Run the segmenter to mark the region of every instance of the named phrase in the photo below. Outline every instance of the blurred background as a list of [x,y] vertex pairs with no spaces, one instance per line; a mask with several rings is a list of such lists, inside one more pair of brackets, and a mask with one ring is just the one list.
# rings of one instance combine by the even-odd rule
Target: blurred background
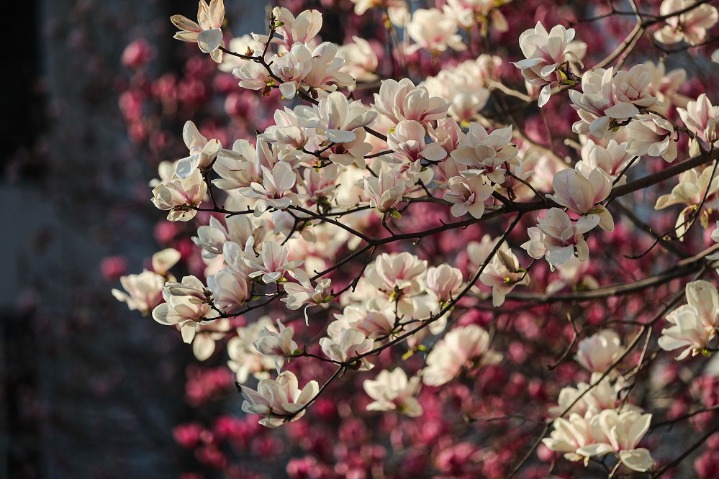
[[[121,2],[86,0],[29,0],[14,3],[16,19],[4,32],[16,45],[7,49],[0,112],[0,216],[6,232],[0,238],[3,256],[0,270],[0,478],[178,477],[187,460],[172,435],[173,426],[187,418],[190,408],[184,399],[186,367],[192,352],[150,318],[129,311],[109,294],[121,274],[141,272],[144,259],[159,249],[152,232],[162,214],[152,209],[147,181],[156,175],[156,161],[173,159],[172,145],[154,141],[154,156],[147,154],[145,138],[128,139],[128,112],[119,101],[137,77],[181,70],[187,46],[174,40],[169,16],[178,12],[194,18],[197,1],[159,0],[125,0]],[[264,28],[264,2],[232,2],[227,15],[238,19],[235,28]]]

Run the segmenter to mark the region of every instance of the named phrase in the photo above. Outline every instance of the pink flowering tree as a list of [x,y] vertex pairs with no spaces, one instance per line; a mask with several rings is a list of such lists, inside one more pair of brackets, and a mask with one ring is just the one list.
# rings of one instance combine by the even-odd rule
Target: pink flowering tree
[[206,365],[188,371],[188,400],[196,407],[224,393],[235,409],[176,427],[175,438],[207,469],[218,469],[227,477],[603,477],[716,477],[719,472],[719,362],[719,294],[717,290],[719,177],[717,64],[717,8],[709,1],[576,2],[452,0],[429,2],[327,0],[318,11],[296,1],[272,8],[265,26],[246,32],[230,31],[222,0],[200,1],[196,19],[174,14],[175,38],[190,44],[185,77],[149,78],[143,69],[151,48],[139,41],[127,48],[125,62],[135,72],[120,101],[131,138],[157,162],[158,172],[150,184],[152,204],[167,214],[154,233],[165,248],[153,257],[151,270],[123,277],[114,297],[173,330]]

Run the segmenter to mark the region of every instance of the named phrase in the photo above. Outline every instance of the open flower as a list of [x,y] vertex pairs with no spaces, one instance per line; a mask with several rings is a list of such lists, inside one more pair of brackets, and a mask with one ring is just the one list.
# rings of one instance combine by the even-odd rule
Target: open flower
[[297,344],[293,339],[293,329],[287,328],[277,318],[277,329],[271,325],[267,325],[264,329],[260,331],[258,338],[253,343],[254,346],[261,354],[290,357],[299,352],[299,348]]
[[662,330],[662,335],[659,339],[659,346],[663,349],[669,351],[685,348],[676,359],[680,360],[685,358],[690,354],[695,355],[704,350],[709,342],[716,334],[717,326],[719,326],[719,294],[714,286],[707,281],[699,280],[687,284],[686,289],[687,304],[683,305],[669,313],[666,318],[673,326]]
[[420,382],[420,378],[416,376],[411,378],[408,382],[407,376],[403,369],[397,368],[392,371],[383,370],[377,376],[375,380],[364,380],[363,387],[365,391],[374,401],[367,406],[367,410],[372,411],[383,411],[396,410],[410,417],[416,417],[422,414],[422,408],[415,396],[419,390]]
[[565,169],[556,173],[552,183],[556,194],[547,196],[559,204],[580,215],[597,215],[599,219],[599,224],[602,229],[611,232],[614,228],[614,223],[611,215],[605,206],[597,204],[606,199],[611,191],[612,185],[604,172],[599,169],[592,170],[587,178],[575,169]]
[[517,285],[527,285],[531,281],[527,270],[521,268],[517,258],[506,243],[503,243],[492,258],[491,262],[486,266],[479,279],[484,284],[492,287],[492,291],[493,307],[500,307],[504,302],[507,294]]
[[245,386],[241,386],[241,391],[244,398],[242,410],[247,413],[265,416],[259,423],[267,427],[274,428],[290,421],[296,421],[302,417],[308,404],[312,401],[319,391],[319,384],[314,380],[307,383],[303,389],[299,390],[297,377],[290,371],[283,371],[276,380],[266,379],[259,380],[257,391]]
[[158,209],[165,210],[169,210],[167,219],[171,221],[188,221],[195,217],[197,212],[196,209],[202,202],[207,191],[207,186],[199,170],[195,169],[186,179],[177,178],[161,183],[154,187],[152,191],[153,195],[152,202]]
[[444,338],[437,343],[427,357],[426,364],[422,374],[424,384],[431,386],[440,386],[450,381],[457,376],[463,367],[471,367],[481,364],[486,364],[494,362],[499,359],[499,355],[489,350],[490,337],[486,330],[475,324],[462,327],[458,327],[449,332]]
[[603,373],[607,371],[621,355],[624,352],[619,335],[614,330],[605,329],[579,342],[575,358],[584,368],[593,373]]
[[180,178],[185,179],[194,171],[199,168],[204,169],[208,168],[216,157],[222,147],[219,141],[215,139],[209,140],[199,133],[198,129],[192,121],[187,121],[183,128],[183,140],[189,151],[190,155],[180,160],[176,163],[175,174]]
[[526,58],[513,64],[520,70],[525,80],[532,85],[538,87],[543,87],[539,95],[538,104],[540,108],[546,104],[551,94],[551,89],[567,78],[561,70],[563,64],[573,62],[582,65],[581,58],[586,50],[586,45],[581,42],[572,42],[576,31],[572,28],[568,29],[561,25],[554,26],[548,34],[541,22],[537,22],[535,28],[524,31],[520,36],[519,41],[520,47]]
[[221,27],[224,20],[225,10],[223,0],[211,0],[209,6],[205,0],[200,0],[198,8],[198,12],[197,16],[199,24],[181,15],[173,15],[170,20],[180,31],[175,34],[174,38],[186,42],[197,42],[201,51],[208,53],[215,62],[221,63],[222,59],[222,51],[218,48],[223,45],[223,38]]
[[669,17],[665,19],[665,25],[654,33],[654,38],[659,42],[670,45],[684,40],[691,45],[698,45],[705,40],[707,30],[714,26],[719,18],[719,14],[715,6],[707,4],[697,5],[696,7],[678,15],[671,15],[698,3],[694,0],[664,0],[660,7],[660,15]]

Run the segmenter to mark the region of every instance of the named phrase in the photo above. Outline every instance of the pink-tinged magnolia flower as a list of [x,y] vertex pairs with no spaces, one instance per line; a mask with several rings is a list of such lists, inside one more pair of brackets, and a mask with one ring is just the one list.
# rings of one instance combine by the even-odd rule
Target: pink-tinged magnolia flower
[[259,423],[270,428],[277,427],[287,422],[299,420],[304,414],[305,409],[319,392],[319,384],[314,380],[307,383],[302,390],[299,389],[297,377],[290,371],[283,371],[276,380],[266,379],[259,380],[257,391],[245,386],[241,386],[241,391],[244,398],[242,410],[247,413],[265,416]]
[[265,229],[264,225],[256,225],[248,215],[236,215],[225,218],[226,227],[217,218],[211,217],[209,221],[209,225],[201,226],[197,229],[197,236],[192,238],[194,244],[202,248],[202,257],[208,261],[223,253],[224,244],[228,241],[236,242],[243,248],[249,238],[252,236],[257,244],[264,235]]
[[443,264],[438,267],[433,267],[428,269],[426,279],[427,287],[427,291],[435,300],[441,304],[447,303],[456,297],[458,293],[462,290],[463,279],[462,272],[457,268],[453,268],[447,264]]
[[324,42],[315,48],[312,52],[311,68],[303,82],[310,87],[311,91],[326,92],[330,92],[334,91],[338,88],[351,87],[355,85],[355,79],[341,70],[344,65],[344,60],[338,56],[338,46],[330,42]]
[[585,417],[575,413],[571,413],[567,419],[561,418],[556,418],[553,422],[553,429],[549,438],[545,438],[541,441],[551,450],[557,452],[564,453],[565,459],[572,461],[578,461],[584,459],[588,462],[589,454],[580,454],[584,447],[594,443],[594,438],[589,424]]
[[350,102],[345,95],[339,92],[334,92],[319,100],[319,105],[307,106],[301,105],[296,107],[294,111],[297,117],[299,126],[306,128],[314,128],[317,134],[324,136],[333,143],[344,143],[354,141],[357,137],[356,129],[369,125],[374,121],[378,114],[366,107],[359,101]]
[[288,261],[289,251],[286,245],[281,245],[274,241],[266,241],[262,243],[262,249],[259,256],[255,256],[251,251],[251,247],[250,242],[246,248],[247,253],[244,257],[244,261],[251,271],[249,278],[260,278],[266,284],[274,283],[278,281],[283,277],[285,273],[296,273],[296,269],[304,262],[301,260]]
[[413,52],[421,48],[436,53],[445,51],[448,47],[458,51],[465,50],[466,46],[462,41],[461,37],[458,33],[458,25],[455,19],[447,15],[440,10],[435,8],[429,9],[417,9],[412,14],[410,22],[407,26],[407,32],[416,45],[411,46],[409,51]]
[[290,357],[300,352],[298,345],[293,339],[293,329],[287,328],[277,318],[276,322],[277,328],[271,325],[267,325],[264,329],[260,331],[258,338],[253,343],[254,347],[261,353],[265,355],[272,355],[277,356]]
[[719,294],[714,286],[707,281],[699,280],[687,284],[686,289],[687,304],[683,305],[669,313],[666,318],[673,326],[662,330],[662,335],[659,339],[659,346],[666,351],[671,351],[682,348],[686,348],[675,359],[680,360],[686,358],[689,354],[693,356],[704,350],[709,342],[716,334],[717,326],[719,326]]
[[119,279],[125,292],[116,289],[112,289],[112,295],[119,301],[127,303],[130,310],[138,310],[144,315],[150,314],[155,307],[162,303],[163,299],[162,293],[165,282],[164,276],[151,271],[146,270],[139,274],[123,276]]
[[678,15],[671,15],[675,12],[678,12],[698,3],[694,0],[664,0],[660,7],[660,15],[670,17],[665,19],[665,25],[654,33],[654,37],[657,41],[669,45],[684,41],[691,45],[698,45],[706,39],[706,31],[714,26],[719,18],[719,14],[716,7],[707,4],[697,5],[697,7]]
[[579,134],[591,134],[597,138],[602,138],[615,131],[645,109],[654,105],[658,99],[650,94],[650,85],[652,78],[652,74],[645,65],[636,65],[628,71],[619,71],[615,73],[613,69],[598,69],[585,72],[582,77],[582,93],[575,90],[569,90],[572,106],[580,116],[580,121],[574,123],[572,130]]
[[[717,139],[717,134],[716,127],[719,120],[719,106],[713,106],[704,92],[695,101],[691,101],[686,105],[686,109],[680,108],[676,108],[685,126],[707,145],[713,145]],[[697,141],[693,140],[690,146],[691,154],[696,156],[700,152]]]
[[630,408],[635,408],[624,401],[626,394],[626,382],[620,377],[615,380],[606,375],[602,380],[603,373],[592,373],[589,383],[579,382],[576,387],[565,387],[560,392],[557,406],[549,408],[549,413],[553,418],[565,413],[571,413],[580,415],[584,417],[591,417],[606,409],[614,409],[619,407]]
[[565,169],[556,173],[553,181],[554,195],[546,195],[550,199],[576,213],[582,215],[591,216],[596,215],[599,219],[599,226],[606,231],[612,231],[614,227],[613,219],[606,207],[597,204],[606,199],[612,189],[612,185],[603,171],[599,169],[592,170],[588,177],[584,177],[580,172],[574,169]]
[[[323,337],[318,341],[323,352],[329,359],[339,362],[345,362],[351,360],[355,357],[366,353],[372,350],[374,346],[374,341],[366,337],[365,334],[358,330],[351,327],[339,329],[338,334],[327,337]],[[374,366],[366,357],[353,364],[353,368],[364,371],[372,369]]]
[[421,282],[427,270],[427,262],[407,252],[396,254],[382,253],[374,262],[367,266],[365,273],[365,277],[371,285],[381,291],[393,301],[398,301],[418,294],[422,292]]
[[268,316],[264,316],[257,321],[249,324],[248,326],[236,329],[237,336],[230,339],[227,344],[228,366],[235,374],[237,383],[244,384],[249,379],[250,375],[257,379],[264,379],[269,378],[269,372],[275,370],[284,364],[284,357],[264,355],[256,349],[253,343],[261,336],[261,332],[267,327],[272,327],[272,322]]
[[[284,98],[289,99],[294,98],[299,88],[302,81],[309,73],[312,68],[312,53],[308,47],[302,43],[294,43],[289,51],[281,55],[275,55],[272,61],[271,70],[281,81],[279,88]],[[242,80],[239,86],[245,86],[242,81],[254,81],[253,86],[256,86],[260,79],[250,77],[257,72],[253,72],[249,67],[242,66],[238,71]],[[258,89],[262,88],[271,83],[264,83],[266,84],[252,89]],[[247,86],[248,89],[253,87]]]
[[374,340],[387,337],[391,335],[395,329],[394,320],[389,317],[394,316],[377,310],[367,309],[364,305],[363,307],[350,305],[344,308],[342,314],[335,314],[336,320],[329,324],[327,328],[328,336],[333,337],[338,337],[341,333],[342,329],[352,328],[362,332],[366,337]]
[[[581,173],[587,179],[593,170],[600,169],[606,173],[612,181],[617,180],[634,157],[626,151],[627,143],[618,143],[612,139],[604,146],[597,144],[593,141],[589,140],[582,146],[581,153],[581,161],[575,165],[575,169]],[[623,182],[621,179],[618,184]]]
[[493,363],[499,360],[500,356],[489,350],[490,335],[481,327],[474,324],[462,327],[458,327],[447,333],[445,337],[437,343],[428,355],[426,361],[426,365],[422,373],[422,379],[425,384],[431,386],[440,386],[447,383],[457,376],[462,368]]
[[151,262],[153,270],[156,273],[163,276],[168,276],[169,271],[181,258],[181,253],[173,248],[166,248],[152,255]]
[[512,144],[512,127],[501,128],[488,133],[479,123],[471,123],[467,133],[462,137],[456,150],[451,152],[451,156],[457,163],[467,166],[464,176],[476,175],[484,173],[495,185],[504,183],[508,164],[518,165],[517,155],[519,150],[516,145]]
[[247,276],[231,269],[224,269],[213,275],[207,277],[208,289],[212,292],[213,302],[217,308],[227,313],[231,313],[240,309],[250,298],[250,285]]
[[[506,243],[503,243],[492,258],[491,262],[486,266],[479,279],[484,284],[492,287],[492,302],[494,307],[500,307],[504,302],[507,294],[517,285],[526,285],[530,283],[530,278],[527,270],[521,267],[517,258]],[[479,251],[480,245],[476,242],[470,256],[483,256]],[[486,261],[486,256],[489,252],[488,250],[484,255],[485,257],[482,262]]]
[[479,23],[481,36],[487,36],[487,24],[491,25],[493,31],[506,32],[509,27],[506,19],[499,8],[504,5],[511,2],[511,0],[446,0],[446,4],[444,7],[444,13],[456,19],[460,26],[469,30]]
[[[701,171],[696,168],[685,172],[680,175],[678,185],[673,188],[671,193],[659,197],[655,205],[656,211],[672,205],[679,204],[688,205],[679,213],[676,223],[675,231],[678,238],[683,239],[685,232],[698,215],[702,225],[705,229],[709,228],[709,216],[711,211],[719,207],[719,175],[715,175],[711,180],[713,168],[708,167]],[[703,204],[702,210],[697,212],[698,206]]]
[[411,80],[405,78],[399,81],[391,79],[383,80],[380,87],[379,93],[375,93],[373,107],[380,113],[386,116],[395,124],[403,120],[414,120],[422,123],[426,123],[446,117],[449,105],[444,99],[430,95],[423,86],[416,87]]
[[524,31],[520,36],[519,41],[520,47],[526,59],[513,63],[520,71],[527,82],[536,87],[542,87],[537,104],[540,108],[546,104],[550,97],[552,88],[556,86],[566,79],[566,75],[560,69],[571,63],[575,63],[582,67],[581,59],[586,51],[586,45],[582,42],[572,42],[576,31],[572,28],[568,29],[561,25],[554,26],[548,34],[541,22],[537,22],[536,26],[532,29]]
[[176,178],[166,182],[161,183],[154,187],[152,191],[153,195],[152,202],[158,209],[165,210],[169,210],[167,219],[171,221],[188,221],[195,217],[197,212],[196,209],[202,202],[207,191],[207,186],[199,170],[194,170],[186,179]]
[[457,176],[450,179],[447,190],[444,194],[442,198],[452,204],[451,213],[454,217],[460,217],[468,213],[473,217],[479,219],[484,214],[485,206],[485,201],[491,197],[494,190],[483,175],[479,175],[466,178],[461,176]]
[[380,372],[374,380],[365,380],[363,384],[364,391],[375,401],[366,406],[368,411],[392,411],[396,410],[410,417],[417,417],[421,415],[423,411],[419,401],[415,397],[419,390],[420,384],[420,377],[414,376],[408,381],[406,373],[401,368],[397,368],[392,371],[384,370]]
[[255,182],[251,183],[251,187],[244,187],[239,190],[242,195],[248,198],[257,198],[254,207],[254,216],[261,216],[268,208],[285,209],[293,203],[294,194],[292,190],[297,180],[295,172],[287,162],[279,161],[272,169],[262,166],[262,184]]
[[345,61],[342,71],[352,76],[358,82],[371,82],[376,80],[380,77],[376,73],[378,62],[377,56],[368,41],[356,36],[352,36],[353,43],[347,43],[338,48],[337,56]]
[[200,0],[198,7],[197,23],[181,15],[175,15],[170,18],[171,21],[180,31],[175,34],[173,38],[183,41],[192,43],[197,42],[200,49],[205,53],[209,53],[212,59],[218,63],[222,63],[222,52],[219,48],[223,45],[223,39],[221,27],[224,20],[225,10],[223,0],[211,0],[208,6],[206,0]]
[[649,429],[652,414],[643,414],[634,410],[620,411],[610,409],[601,412],[590,420],[590,426],[595,443],[584,447],[580,449],[582,455],[591,456],[601,456],[608,453],[615,453],[622,464],[635,471],[644,472],[650,470],[654,463],[648,450],[644,448],[637,448],[638,444]]
[[391,172],[380,172],[379,177],[367,177],[364,181],[364,189],[366,194],[370,200],[370,206],[377,209],[379,212],[384,213],[390,212],[401,200],[406,190],[406,183],[399,174]]
[[293,283],[289,282],[283,283],[283,287],[288,296],[280,300],[285,303],[287,308],[291,310],[296,310],[305,305],[305,318],[308,322],[307,313],[307,308],[314,305],[322,305],[328,303],[332,298],[328,291],[332,280],[327,278],[317,281],[315,286],[312,286],[309,276],[301,268],[290,272],[290,273],[299,283]]
[[323,22],[322,14],[316,10],[308,10],[302,11],[296,18],[287,8],[281,7],[276,7],[272,10],[272,14],[278,26],[275,32],[281,35],[282,39],[274,38],[272,42],[279,43],[289,49],[295,43],[311,44],[314,39],[321,29]]
[[647,155],[655,157],[661,156],[665,161],[670,162],[675,161],[677,154],[677,143],[674,139],[675,134],[673,124],[669,121],[653,113],[637,115],[627,126],[627,134],[629,138],[627,145],[627,152],[633,155],[638,156]]
[[581,216],[576,222],[572,222],[568,215],[562,210],[558,208],[551,208],[543,219],[538,216],[538,226],[528,228],[530,240],[521,245],[532,258],[540,259],[544,256],[553,271],[557,265],[565,264],[571,257],[576,256],[582,261],[588,260],[589,249],[584,237],[586,233],[598,225],[600,220],[598,215]]
[[400,161],[411,162],[419,161],[423,159],[433,162],[438,162],[446,157],[447,153],[441,146],[434,143],[428,144],[425,143],[426,131],[424,127],[420,122],[412,120],[405,120],[399,122],[394,130],[388,136],[387,143],[395,158]]
[[176,176],[180,178],[185,179],[197,169],[207,169],[212,163],[223,146],[215,139],[209,140],[199,133],[198,129],[192,121],[187,121],[183,128],[183,140],[189,151],[190,156],[177,161],[175,171]]
[[652,108],[652,110],[666,116],[668,114],[670,106],[674,105],[681,106],[685,106],[688,99],[678,92],[685,83],[687,79],[687,73],[685,69],[679,68],[666,72],[665,62],[661,61],[655,64],[651,61],[646,61],[644,64],[651,73],[652,79],[649,88],[649,93],[657,98],[657,102]]
[[164,285],[163,296],[165,303],[158,305],[152,312],[153,319],[161,324],[177,326],[182,334],[183,340],[187,343],[191,343],[200,325],[217,317],[218,313],[211,308],[210,302],[211,294],[204,286],[200,280],[193,276],[185,276],[181,283],[169,282]]
[[474,60],[467,60],[454,67],[443,68],[436,76],[426,78],[422,84],[428,91],[431,96],[441,97],[450,103],[448,114],[455,120],[469,122],[475,120],[479,111],[484,108],[490,98],[490,81],[497,81],[504,61],[499,57],[483,54]]
[[615,331],[611,330],[605,329],[579,342],[575,358],[577,362],[590,372],[595,373],[603,373],[607,371],[624,352],[620,337]]

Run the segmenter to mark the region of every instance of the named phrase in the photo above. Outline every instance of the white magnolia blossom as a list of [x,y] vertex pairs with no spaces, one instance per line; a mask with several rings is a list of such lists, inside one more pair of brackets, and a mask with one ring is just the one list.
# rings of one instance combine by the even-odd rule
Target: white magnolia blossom
[[[694,0],[664,0],[660,7],[660,15],[669,17],[665,19],[665,25],[660,29],[654,32],[654,38],[658,41],[665,44],[675,44],[683,40],[692,45],[698,45],[706,39],[706,31],[714,26],[719,18],[719,13],[714,6],[707,4],[699,4]],[[696,4],[696,7],[677,15],[672,14],[686,9]]]
[[343,329],[355,329],[361,332],[368,338],[375,340],[381,338],[389,337],[393,332],[395,328],[394,323],[394,314],[388,311],[386,312],[357,305],[347,305],[341,314],[335,314],[336,320],[329,324],[327,328],[328,335],[331,337],[338,337]]
[[379,92],[374,94],[374,102],[373,107],[380,113],[384,115],[396,124],[403,120],[414,120],[422,123],[426,123],[446,117],[449,106],[448,101],[436,96],[431,96],[425,87],[414,85],[411,80],[404,78],[399,81],[388,79],[382,81]]
[[305,304],[305,318],[308,322],[307,313],[307,308],[314,305],[326,305],[332,298],[329,289],[331,282],[330,278],[321,279],[313,286],[307,273],[300,269],[290,271],[290,275],[296,279],[299,283],[283,282],[283,287],[288,296],[280,300],[286,304],[287,309],[294,310],[301,308]]
[[242,195],[249,198],[256,198],[254,209],[255,216],[259,216],[265,211],[270,208],[285,209],[293,204],[295,196],[292,190],[296,183],[297,177],[290,164],[282,161],[275,164],[271,170],[262,165],[262,184],[254,182],[248,187],[244,187],[239,190]]
[[593,170],[600,169],[607,174],[612,182],[617,181],[617,185],[626,181],[617,179],[622,175],[631,162],[633,155],[627,152],[627,142],[619,143],[613,139],[604,145],[600,145],[589,139],[582,147],[581,152],[581,160],[575,165],[575,169],[581,173],[587,179]]
[[422,372],[423,383],[430,386],[440,386],[450,381],[459,374],[462,368],[494,363],[501,359],[498,354],[489,350],[490,337],[486,330],[476,325],[453,328],[443,339],[436,343],[426,359],[426,365]]
[[212,293],[214,305],[219,309],[227,313],[232,313],[242,308],[250,298],[250,294],[251,288],[248,276],[243,271],[240,273],[230,268],[220,270],[217,274],[206,277],[208,288]]
[[294,111],[299,121],[299,125],[306,128],[314,128],[317,134],[322,135],[334,143],[344,143],[354,141],[357,136],[354,130],[371,124],[377,116],[377,112],[371,111],[359,101],[350,102],[345,95],[339,92],[334,92],[319,100],[318,106],[297,106]]
[[212,309],[210,302],[211,294],[205,287],[200,280],[193,276],[185,276],[180,283],[174,282],[169,282],[164,285],[163,296],[165,302],[155,307],[152,313],[153,319],[164,325],[178,326],[184,340],[187,343],[191,343],[201,324],[218,317],[218,313]]
[[539,217],[537,226],[528,228],[530,240],[521,245],[532,258],[540,259],[544,256],[552,270],[557,266],[565,263],[575,256],[582,261],[587,261],[589,253],[589,249],[584,237],[584,234],[591,230],[599,224],[600,220],[598,215],[582,216],[574,223],[565,212],[558,208],[551,208],[543,218]]
[[613,330],[606,329],[580,341],[577,348],[576,361],[589,371],[593,373],[604,373],[611,367],[624,352],[619,335]]
[[[374,341],[366,337],[365,334],[358,330],[350,327],[351,328],[341,328],[329,337],[323,337],[318,341],[323,352],[329,359],[339,362],[346,362],[351,360],[355,357],[367,353],[373,349],[374,345]],[[352,367],[363,371],[372,369],[374,365],[365,357],[356,362],[356,364]]]
[[384,370],[380,372],[374,380],[365,380],[363,384],[364,390],[374,401],[367,406],[367,410],[372,411],[391,411],[396,410],[410,417],[417,417],[421,415],[423,411],[419,402],[415,397],[419,390],[420,386],[420,378],[415,376],[408,380],[405,372],[402,368],[397,368],[392,371]]
[[319,385],[315,380],[310,381],[300,390],[296,376],[290,371],[283,371],[276,380],[268,379],[261,379],[257,386],[257,391],[243,385],[241,391],[244,398],[242,410],[247,413],[265,416],[258,423],[271,428],[277,427],[289,421],[299,420],[305,414],[305,409],[319,392]]
[[560,392],[557,406],[549,408],[548,412],[553,417],[558,417],[563,414],[574,413],[584,417],[591,417],[604,410],[617,408],[621,406],[628,408],[635,408],[624,401],[626,394],[626,383],[620,376],[615,379],[601,373],[592,373],[589,383],[579,382],[576,387],[564,387]]
[[165,210],[169,210],[167,219],[171,221],[188,221],[195,217],[197,213],[197,209],[204,199],[207,191],[207,186],[199,170],[195,169],[186,179],[175,178],[167,182],[161,183],[154,187],[152,191],[153,195],[152,202],[158,209]]
[[653,113],[637,115],[634,119],[627,127],[627,134],[629,138],[626,148],[628,153],[637,156],[647,155],[655,157],[662,157],[665,161],[670,162],[674,161],[677,156],[677,142],[674,137],[675,137],[674,125],[669,121]]
[[412,14],[410,22],[407,26],[407,32],[415,44],[410,48],[410,52],[415,51],[421,48],[434,52],[444,52],[448,47],[454,50],[465,50],[466,46],[462,41],[461,37],[458,33],[458,25],[455,19],[436,8],[429,9],[416,9]]
[[648,450],[636,447],[648,430],[651,420],[651,414],[642,414],[633,410],[621,412],[611,409],[607,409],[592,417],[584,417],[572,412],[568,419],[558,418],[554,420],[554,428],[549,438],[543,439],[543,443],[551,450],[564,453],[565,458],[572,461],[584,460],[586,465],[590,457],[600,457],[609,453],[615,454],[621,463],[630,469],[641,472],[648,471],[654,463]]
[[581,59],[586,51],[586,43],[574,41],[575,32],[574,28],[567,29],[561,25],[556,25],[548,32],[540,21],[533,29],[524,31],[519,38],[519,45],[526,59],[513,63],[519,69],[527,82],[536,87],[542,87],[538,101],[538,106],[542,107],[547,103],[550,97],[552,88],[560,84],[567,79],[566,72],[561,69],[570,63],[575,63],[582,67]]
[[[507,294],[517,285],[526,285],[530,283],[530,278],[527,270],[521,267],[517,258],[506,243],[502,244],[485,268],[480,276],[479,280],[484,284],[492,287],[492,302],[494,307],[500,307],[504,302]],[[470,252],[470,256],[482,255],[476,251],[479,244],[475,243],[476,246],[469,245],[475,250],[474,253]],[[487,251],[482,262],[486,261],[486,256],[490,253]]]
[[112,288],[111,294],[119,301],[127,303],[130,310],[138,310],[144,315],[150,314],[154,308],[163,302],[163,288],[166,281],[174,282],[175,278],[168,272],[181,258],[180,252],[172,248],[168,248],[153,254],[152,259],[152,271],[144,270],[141,274],[123,276],[119,279],[125,292]]
[[607,69],[600,68],[588,71],[583,74],[581,83],[582,91],[570,90],[569,95],[572,102],[572,107],[579,113],[580,121],[574,123],[572,130],[579,134],[590,134],[597,138],[603,138],[610,135],[623,125],[628,124],[631,119],[657,102],[657,98],[651,95],[650,88],[652,74],[646,66],[640,64],[633,67],[628,71],[622,71],[614,72],[613,68]]
[[427,260],[420,260],[417,256],[404,252],[397,254],[391,254],[383,253],[365,269],[364,279],[374,288],[381,293],[391,303],[397,303],[398,311],[403,314],[413,311],[412,297],[423,292],[422,282],[427,270]]
[[271,325],[267,325],[259,334],[257,338],[253,343],[256,350],[265,355],[269,355],[290,357],[300,352],[298,345],[293,339],[293,329],[285,327],[278,319],[276,320],[277,328]]
[[250,271],[249,278],[257,278],[262,280],[266,284],[275,283],[279,281],[283,278],[285,273],[290,273],[297,274],[295,270],[302,265],[303,261],[299,260],[288,261],[289,251],[286,245],[281,245],[274,241],[266,241],[262,243],[261,252],[259,256],[255,256],[251,251],[252,244],[248,243],[247,253],[242,257]]
[[[719,206],[719,174],[714,174],[712,179],[713,167],[709,166],[701,170],[696,168],[686,171],[679,176],[679,184],[672,189],[670,194],[663,195],[658,198],[654,208],[658,210],[677,204],[687,205],[678,215],[675,228],[676,234],[679,239],[683,239],[685,232],[698,216],[703,227],[709,228],[709,212]],[[703,207],[701,211],[697,211],[702,203]]]
[[212,163],[222,147],[219,141],[215,139],[209,140],[200,134],[197,128],[193,122],[187,121],[183,128],[183,139],[185,144],[189,151],[189,156],[177,161],[175,171],[176,176],[180,178],[185,179],[197,169],[203,170],[208,168]]
[[196,359],[200,361],[204,361],[210,358],[216,350],[216,342],[222,340],[226,335],[230,327],[230,320],[227,318],[220,318],[210,323],[200,325],[192,343],[192,350]]
[[478,112],[484,108],[490,97],[490,83],[498,80],[503,61],[500,57],[483,54],[473,60],[467,60],[454,67],[443,68],[436,76],[426,78],[422,84],[428,91],[431,96],[439,96],[449,103],[448,115],[457,121],[472,121],[476,119]]
[[473,217],[479,219],[484,213],[485,207],[485,203],[495,191],[483,175],[468,177],[457,176],[450,179],[447,190],[442,198],[452,204],[451,213],[454,217],[461,217],[468,213]]
[[272,11],[272,15],[278,25],[276,31],[282,38],[273,38],[273,42],[279,43],[288,49],[295,43],[311,44],[314,39],[321,29],[323,22],[322,14],[316,10],[305,10],[295,17],[287,8],[281,7],[274,7]]
[[267,316],[263,316],[257,321],[236,329],[237,335],[231,338],[227,344],[228,366],[235,374],[238,384],[245,384],[251,376],[257,379],[265,379],[270,377],[269,372],[281,367],[284,363],[283,357],[264,354],[257,349],[254,344],[261,336],[266,328],[274,328],[271,319]]
[[345,63],[341,70],[350,75],[358,82],[371,82],[376,80],[380,77],[376,73],[378,65],[378,59],[369,42],[361,37],[352,36],[353,43],[348,43],[339,47],[337,54],[338,57],[343,59]]
[[479,123],[471,123],[468,132],[461,138],[456,150],[452,151],[451,156],[457,163],[467,166],[467,170],[462,173],[466,176],[484,174],[494,183],[500,184],[504,182],[507,170],[507,165],[518,165],[517,155],[519,150],[516,145],[512,144],[512,127],[501,128],[488,133]]
[[192,43],[197,42],[200,49],[205,53],[209,53],[212,59],[218,63],[222,63],[222,52],[219,48],[224,45],[221,27],[224,20],[225,10],[223,0],[212,0],[209,4],[204,0],[200,0],[197,13],[198,22],[195,22],[181,15],[174,15],[169,19],[180,31],[175,34],[173,38],[183,41]]
[[698,280],[687,284],[686,289],[687,304],[683,305],[669,313],[665,318],[672,325],[662,331],[662,335],[659,339],[659,346],[663,349],[669,351],[683,349],[676,359],[681,360],[690,355],[696,355],[705,349],[710,341],[716,334],[719,323],[719,295],[715,286],[705,280]]
[[613,218],[605,206],[597,204],[606,199],[611,191],[612,185],[603,170],[597,169],[591,171],[587,178],[575,168],[558,171],[553,180],[554,195],[546,195],[560,205],[580,215],[597,216],[599,226],[606,231],[612,231],[614,227]]
[[447,303],[456,297],[458,293],[462,290],[463,280],[462,272],[458,268],[454,268],[446,264],[436,267],[428,268],[426,279],[428,293],[441,304]]
[[405,181],[397,173],[387,172],[381,171],[378,178],[374,177],[368,177],[364,179],[364,188],[366,193],[370,200],[370,206],[377,209],[380,213],[388,213],[400,202],[407,188]]
[[[696,135],[699,139],[703,141],[705,146],[714,145],[718,138],[716,128],[719,121],[719,106],[714,106],[707,97],[703,92],[695,101],[689,101],[685,108],[676,108],[682,120],[689,130]],[[690,145],[690,151],[693,156],[701,153],[697,139],[692,139]]]

